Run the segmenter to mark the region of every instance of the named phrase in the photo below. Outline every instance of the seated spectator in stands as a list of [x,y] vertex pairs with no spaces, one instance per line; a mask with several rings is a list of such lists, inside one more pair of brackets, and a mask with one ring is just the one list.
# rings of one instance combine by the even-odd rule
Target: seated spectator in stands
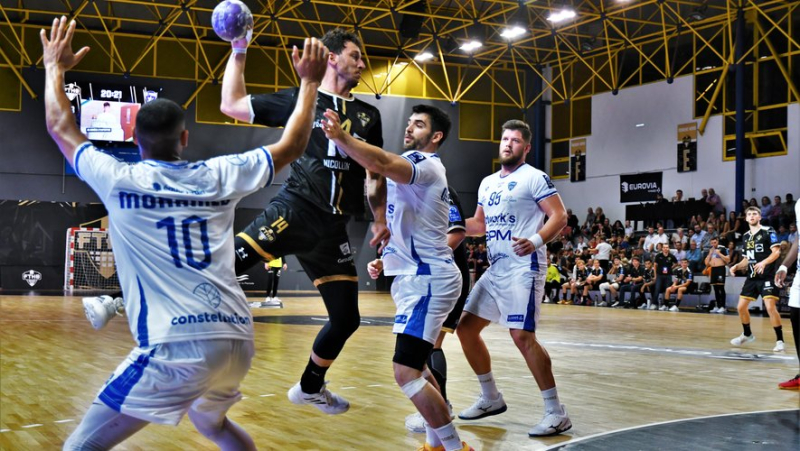
[[700,246],[701,250],[707,250],[711,246],[710,242],[712,238],[718,238],[719,236],[713,224],[707,224],[707,229],[705,234],[701,240]]
[[593,262],[592,267],[589,271],[589,274],[583,287],[583,291],[580,305],[592,305],[592,301],[589,296],[589,291],[598,289],[599,285],[605,280],[605,272],[601,266],[599,260],[595,259]]
[[728,267],[734,266],[740,262],[743,257],[741,252],[737,249],[735,241],[729,241],[727,245],[728,253],[730,260]]
[[585,249],[589,246],[588,245],[585,241],[584,235],[583,237],[582,235],[577,237],[577,241],[574,247],[575,251],[581,253]]
[[[680,303],[684,294],[685,293],[693,288],[693,275],[691,271],[688,267],[688,260],[685,259],[680,261],[680,267],[675,269],[673,272],[673,284],[665,289],[664,302],[660,309],[660,310],[664,311],[668,310],[674,312],[678,312]],[[672,294],[676,294],[675,304],[671,308],[667,308],[670,298]]]
[[797,239],[798,235],[797,234],[797,229],[796,222],[791,222],[789,226],[787,239],[790,243],[794,243]]
[[[630,265],[627,269],[625,275],[619,283],[619,296],[618,301],[611,305],[616,308],[621,302],[624,308],[631,308],[631,306],[635,305],[635,300],[643,282],[644,269],[641,265],[641,260],[637,257],[633,257]],[[629,292],[629,297],[626,301],[625,294]]]
[[553,261],[549,261],[546,276],[543,302],[548,303],[555,303],[560,301],[559,294],[561,287],[561,276],[557,266]]
[[672,246],[675,247],[679,242],[684,248],[688,243],[688,236],[684,232],[684,228],[678,227],[676,232],[672,234],[671,238]]
[[475,263],[476,267],[476,276],[475,280],[477,281],[482,275],[489,266],[488,257],[485,245],[481,243],[479,244],[474,256]]
[[594,211],[595,211],[595,216],[594,223],[599,223],[601,224],[605,222],[606,218],[606,217],[603,211],[602,207],[596,207]]
[[469,243],[467,246],[467,260],[469,268],[474,271],[476,270],[476,261],[475,257],[477,252],[475,244]]
[[748,207],[749,206],[759,207],[758,200],[757,202],[756,198],[751,198],[748,203]]
[[764,219],[769,217],[773,207],[770,200],[768,196],[763,196],[761,200],[761,210],[762,224],[769,225],[768,220]]
[[616,220],[612,226],[611,228],[612,230],[612,235],[619,236],[617,237],[622,237],[626,235],[626,233],[625,228],[620,220]]
[[578,232],[580,225],[578,217],[575,215],[571,209],[567,209],[567,226],[570,230],[569,237],[571,238]]
[[694,242],[698,248],[702,248],[702,244],[705,237],[706,231],[702,229],[700,225],[697,224],[693,226],[694,231],[694,235],[691,237],[690,242]]
[[683,191],[679,189],[677,191],[676,189],[676,194],[671,199],[672,202],[679,202],[683,201]]
[[686,251],[683,247],[683,246],[680,242],[676,242],[675,244],[674,242],[674,249],[671,251],[678,261],[680,261],[686,258]]
[[563,249],[564,245],[563,246],[563,241],[567,241],[565,237],[560,238],[562,239],[557,239],[552,241],[549,243],[547,243],[547,250],[552,253],[556,254]]
[[728,219],[724,222],[722,230],[720,234],[720,238],[726,243],[730,241],[734,241],[738,240],[741,235],[742,225],[743,221],[737,216],[735,211],[731,210],[728,215]]
[[791,193],[787,193],[785,197],[786,201],[781,204],[781,209],[782,213],[781,217],[783,222],[786,223],[791,224],[796,222],[795,207],[795,201]]
[[708,190],[704,188],[702,189],[701,190],[701,196],[699,200],[704,201],[704,202],[707,200],[708,196]]
[[720,230],[720,220],[717,216],[713,211],[710,211],[708,217],[706,221],[706,229],[709,224],[711,224],[714,226],[716,230]]
[[663,196],[661,193],[657,193],[655,203],[658,204],[662,203],[666,203],[667,201]]
[[700,214],[698,214],[690,218],[690,220],[689,225],[691,229],[696,229],[695,225],[699,225],[702,230],[706,229],[705,228],[705,221]]
[[[600,292],[600,303],[596,304],[600,307],[610,306],[615,307],[619,305],[619,300],[617,294],[620,284],[626,275],[626,269],[619,257],[615,257],[612,265],[607,274],[606,281],[599,284],[598,288]],[[606,291],[610,292],[610,299],[606,300]]]
[[562,237],[562,241],[561,239],[562,245],[562,249],[564,250],[573,249],[574,247],[571,241],[565,237]]
[[647,299],[647,294],[650,294],[652,301],[653,297],[653,289],[655,282],[655,274],[654,265],[651,260],[646,260],[644,268],[642,284],[637,298],[633,303],[633,307],[640,309],[646,309],[651,305],[651,301]]
[[686,253],[686,258],[689,263],[689,268],[695,273],[701,273],[704,268],[703,259],[703,255],[700,248],[697,244],[693,239],[690,243],[690,249]]
[[619,242],[618,247],[619,251],[623,252],[626,254],[630,247],[629,236],[625,236],[618,240],[620,241]]
[[609,238],[612,234],[612,232],[609,218],[604,218],[602,222],[598,222],[593,225],[592,230],[592,235],[595,236],[599,234]]
[[669,245],[670,240],[668,236],[665,232],[663,227],[662,226],[658,226],[656,235],[655,242],[658,243]]
[[632,237],[634,232],[634,228],[631,223],[629,219],[625,221],[624,229],[624,233],[626,237]]
[[652,252],[655,248],[657,236],[656,236],[654,227],[650,226],[652,227],[648,227],[648,234],[644,237],[640,238],[639,246],[643,248],[647,252]]
[[582,227],[584,229],[591,229],[592,226],[595,222],[596,216],[594,212],[592,207],[588,207],[588,211],[587,214],[586,219]]
[[780,196],[774,196],[773,201],[773,207],[770,211],[770,215],[767,219],[769,224],[773,229],[777,230],[781,222],[780,219],[782,215],[782,204]]
[[[582,292],[590,271],[586,267],[583,259],[576,259],[576,262],[569,280],[562,285],[562,298],[559,304],[579,303],[578,295],[578,291]],[[571,301],[568,298],[567,290],[569,290]]]
[[719,195],[714,192],[716,191],[712,188],[708,188],[708,197],[706,198],[706,202],[712,209],[712,211],[718,215],[724,214],[725,209],[723,204]]
[[739,210],[738,211],[739,214],[742,214],[750,205],[749,201],[745,199],[744,201],[743,199]]
[[785,241],[790,242],[789,239],[789,232],[787,228],[782,224],[778,227],[776,235],[778,241],[781,242]]

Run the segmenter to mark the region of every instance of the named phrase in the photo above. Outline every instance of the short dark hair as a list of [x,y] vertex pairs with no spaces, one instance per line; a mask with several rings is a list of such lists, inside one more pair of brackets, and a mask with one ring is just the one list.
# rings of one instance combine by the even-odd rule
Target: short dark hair
[[325,33],[320,39],[330,52],[339,55],[344,49],[347,42],[351,42],[356,45],[359,49],[363,49],[362,41],[356,33],[340,28],[335,28]]
[[141,147],[156,155],[167,154],[173,151],[177,142],[180,138],[181,133],[184,129],[185,117],[183,109],[174,101],[162,98],[158,98],[143,105],[136,116],[135,134]]
[[502,125],[502,130],[505,131],[505,130],[520,131],[523,139],[526,143],[530,143],[532,135],[531,129],[528,124],[520,120],[513,119],[506,122]]
[[431,120],[431,128],[433,132],[441,132],[443,136],[438,145],[441,146],[447,138],[452,125],[451,119],[449,117],[444,111],[436,107],[422,104],[419,104],[412,107],[412,112],[416,114],[425,114],[429,116]]
[[103,105],[103,107],[108,106],[110,107],[111,106],[109,102],[104,102]]

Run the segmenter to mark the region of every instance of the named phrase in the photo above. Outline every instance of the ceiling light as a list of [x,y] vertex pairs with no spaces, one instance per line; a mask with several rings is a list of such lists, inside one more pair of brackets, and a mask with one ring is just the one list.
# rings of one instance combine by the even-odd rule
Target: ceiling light
[[434,56],[432,53],[426,50],[418,54],[414,57],[414,60],[418,62],[424,62],[429,60],[433,58]]
[[513,39],[522,35],[526,32],[525,28],[518,26],[511,26],[500,33],[500,36],[506,39]]
[[637,128],[641,128],[645,126],[645,124],[643,123],[638,123],[634,126]]
[[476,40],[472,40],[463,44],[460,46],[460,50],[462,50],[466,52],[470,52],[479,48],[483,46],[481,42]]
[[553,12],[547,17],[547,21],[548,20],[554,23],[558,23],[566,20],[574,18],[576,15],[575,10],[565,9],[559,11]]

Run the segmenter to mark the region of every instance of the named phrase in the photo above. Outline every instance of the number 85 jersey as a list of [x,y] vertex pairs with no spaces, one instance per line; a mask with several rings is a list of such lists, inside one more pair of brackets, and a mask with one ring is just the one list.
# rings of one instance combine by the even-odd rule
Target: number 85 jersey
[[482,207],[485,215],[486,237],[490,267],[488,271],[492,273],[503,274],[510,270],[519,270],[546,271],[546,247],[542,246],[530,255],[520,257],[514,254],[512,237],[529,238],[539,231],[543,226],[545,214],[537,203],[558,193],[554,185],[545,173],[527,164],[523,164],[513,172],[504,176],[498,172],[485,177],[479,188],[478,197],[478,205]]
[[244,294],[238,284],[234,271],[233,223],[235,206],[241,198],[272,182],[274,168],[271,155],[266,148],[196,162],[147,160],[131,165],[123,163],[95,148],[88,142],[78,147],[74,163],[77,174],[90,185],[106,206],[110,221],[110,235],[130,329],[141,347],[168,342],[224,338],[249,340],[253,337],[252,318]]

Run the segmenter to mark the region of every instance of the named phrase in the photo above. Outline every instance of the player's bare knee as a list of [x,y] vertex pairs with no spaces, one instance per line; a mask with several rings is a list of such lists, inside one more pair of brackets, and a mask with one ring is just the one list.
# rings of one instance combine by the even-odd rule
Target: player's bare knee
[[510,329],[509,332],[517,348],[524,352],[525,351],[533,350],[537,344],[536,338],[534,333],[518,329]]
[[194,410],[189,410],[188,415],[190,420],[195,427],[203,436],[212,440],[222,431],[226,417],[222,417],[222,419],[214,418]]

